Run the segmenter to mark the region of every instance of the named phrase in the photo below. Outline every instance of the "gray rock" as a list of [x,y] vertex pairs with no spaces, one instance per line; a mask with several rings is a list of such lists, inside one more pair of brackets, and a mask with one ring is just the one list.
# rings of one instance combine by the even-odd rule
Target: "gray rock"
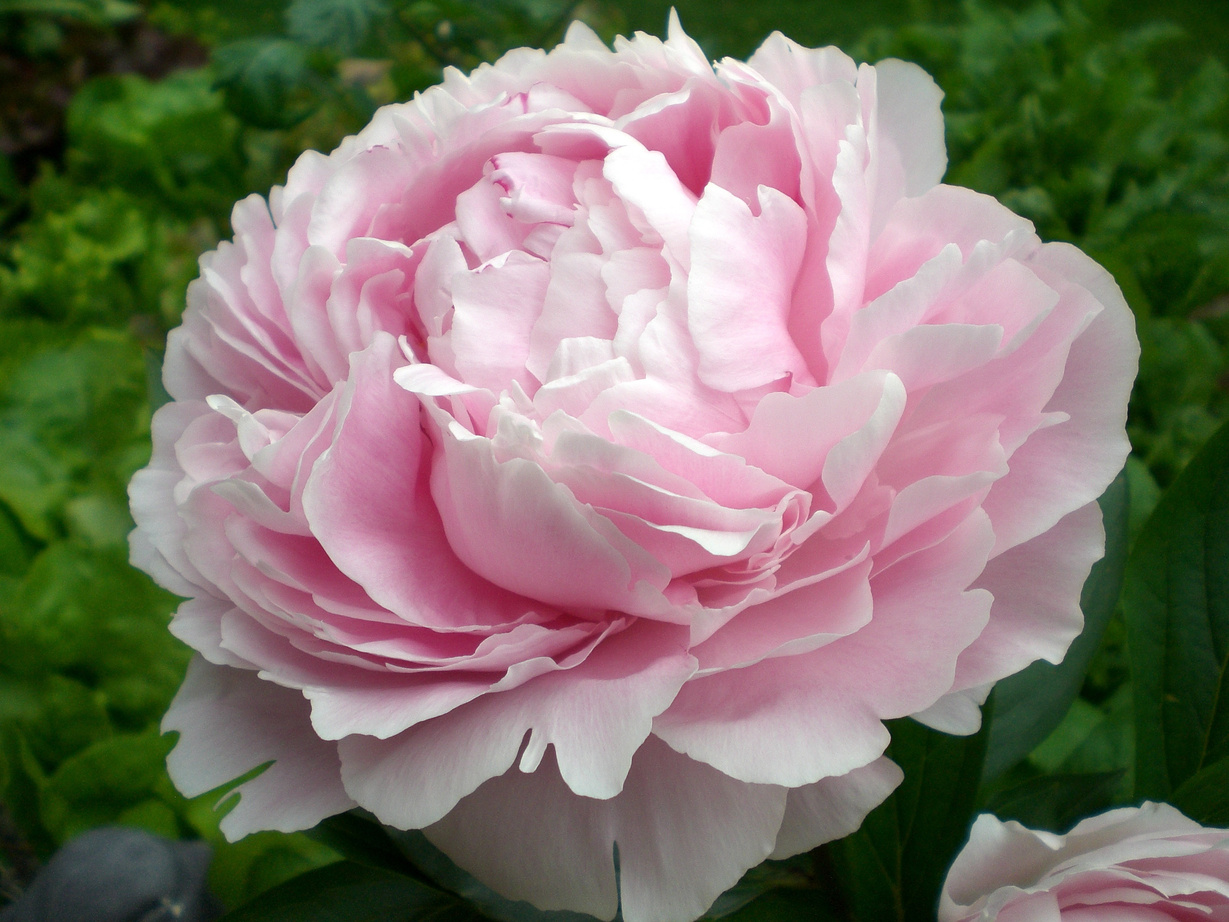
[[61,848],[37,876],[19,900],[0,912],[0,922],[208,922],[221,914],[219,905],[206,890],[205,876],[211,856],[209,846],[202,842],[178,842],[135,828],[103,827],[84,833]]

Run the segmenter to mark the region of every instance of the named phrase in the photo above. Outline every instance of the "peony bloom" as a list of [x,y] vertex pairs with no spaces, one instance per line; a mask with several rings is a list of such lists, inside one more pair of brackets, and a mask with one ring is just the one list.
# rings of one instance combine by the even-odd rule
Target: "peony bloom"
[[1116,809],[1080,822],[1066,836],[1037,831],[984,814],[975,821],[968,843],[958,856],[942,889],[939,922],[1059,922],[1107,922],[1229,919],[1229,830],[1204,828],[1167,804],[1145,803],[1142,807]]
[[154,417],[154,458],[132,483],[133,561],[185,598],[171,629],[199,652],[163,726],[180,734],[169,771],[183,792],[197,795],[267,762],[222,824],[226,834],[300,829],[357,804],[397,828],[419,828],[458,864],[507,896],[612,918],[620,898],[627,922],[695,918],[748,868],[846,834],[899,783],[883,721],[909,714],[954,733],[974,732],[988,685],[1041,657],[1057,662],[1080,629],[1079,590],[1104,541],[1096,499],[1124,463],[1126,401],[1138,358],[1132,318],[1109,275],[1071,246],[1039,243],[1030,224],[983,195],[937,184],[946,166],[939,89],[919,68],[895,60],[861,68],[837,49],[806,49],[774,34],[749,61],[711,63],[673,21],[667,42],[641,35],[608,48],[579,24],[552,53],[521,49],[378,115],[331,154],[304,153],[280,188],[235,206],[233,240],[203,258],[182,324],[169,338],[163,379],[174,400]]

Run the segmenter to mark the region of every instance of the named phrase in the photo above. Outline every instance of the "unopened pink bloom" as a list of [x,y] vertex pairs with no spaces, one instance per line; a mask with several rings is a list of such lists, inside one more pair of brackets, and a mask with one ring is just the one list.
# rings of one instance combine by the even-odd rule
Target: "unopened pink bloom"
[[283,186],[235,206],[233,240],[203,258],[182,326],[170,335],[163,379],[174,400],[155,416],[153,461],[132,483],[134,561],[185,598],[171,629],[199,652],[163,726],[180,734],[169,769],[185,794],[199,794],[269,761],[222,823],[227,835],[304,828],[357,804],[392,826],[418,829],[478,878],[511,897],[611,918],[618,902],[613,853],[618,848],[623,916],[630,922],[695,918],[749,867],[849,833],[899,782],[883,720],[910,715],[959,734],[974,731],[989,684],[1039,658],[1057,662],[1081,627],[1078,592],[1104,541],[1096,499],[1124,463],[1126,402],[1138,355],[1131,316],[1110,276],[1072,246],[1039,243],[1031,225],[986,196],[938,184],[946,166],[939,89],[919,68],[896,60],[860,67],[836,49],[805,49],[775,34],[748,61],[711,64],[674,21],[667,41],[641,35],[608,48],[579,24],[552,53],[523,49],[378,114],[330,155],[303,154]]
[[1066,836],[1028,829],[1016,822],[1001,822],[989,814],[977,817],[968,843],[956,859],[942,890],[939,922],[1146,922],[1229,919],[1229,830],[1203,827],[1167,804],[1145,803],[1142,807],[1116,809],[1080,822]]

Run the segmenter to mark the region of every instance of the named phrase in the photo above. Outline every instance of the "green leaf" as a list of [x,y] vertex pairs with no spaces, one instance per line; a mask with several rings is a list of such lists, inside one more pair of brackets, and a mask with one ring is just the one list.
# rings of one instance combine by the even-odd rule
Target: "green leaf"
[[1080,602],[1085,618],[1085,628],[1072,644],[1062,662],[1056,665],[1043,661],[1036,662],[1021,672],[998,683],[995,689],[995,705],[986,758],[985,777],[992,780],[1021,760],[1056,728],[1079,693],[1087,668],[1095,653],[1118,600],[1128,549],[1129,498],[1126,472],[1117,477],[1100,499],[1106,534],[1106,554],[1093,567],[1083,589]]
[[1210,764],[1184,782],[1173,792],[1170,802],[1191,818],[1205,825],[1220,827],[1229,826],[1229,756]]
[[390,840],[384,828],[376,821],[355,811],[327,817],[306,834],[324,844],[345,858],[354,862],[405,874],[414,874],[414,868]]
[[3,502],[0,502],[0,575],[13,577],[21,575],[30,564],[30,543],[23,535],[16,518]]
[[103,26],[123,22],[141,15],[141,8],[138,4],[119,0],[0,0],[0,15],[27,15],[58,16],[79,20],[94,26]]
[[51,671],[63,671],[99,693],[116,724],[134,729],[157,719],[165,710],[186,669],[187,651],[166,629],[176,598],[153,584],[148,577],[129,566],[122,550],[92,548],[69,540],[53,543],[35,559],[24,579],[0,611],[0,665],[17,675],[36,676]]
[[414,922],[419,919],[434,922],[476,922],[483,917],[454,896],[394,872],[348,861],[343,861],[308,872],[283,883],[224,916],[221,922]]
[[72,469],[63,459],[38,443],[26,429],[11,425],[11,420],[0,416],[0,420],[7,423],[3,450],[0,454],[0,501],[11,511],[25,531],[39,539],[50,540],[58,534],[56,514],[67,498]]
[[[732,919],[741,922],[767,917],[771,912],[768,907],[778,907],[784,918],[789,918],[791,906],[809,906],[810,918],[822,918],[822,911],[826,911],[827,895],[814,889],[810,871],[810,855],[800,855],[781,861],[767,861],[747,871],[739,882],[720,896],[705,914],[706,919]],[[789,898],[765,898],[772,894],[789,893]],[[754,903],[756,910],[748,909]]]
[[933,922],[941,884],[953,856],[966,839],[972,817],[994,708],[989,701],[983,710],[983,730],[971,737],[956,737],[934,731],[908,719],[890,723],[892,740],[887,753],[904,770],[904,779],[897,790],[868,816],[859,830],[831,847],[855,917],[863,922]]
[[292,126],[306,118],[319,105],[314,93],[317,82],[308,64],[306,47],[286,39],[266,38],[250,38],[232,42],[215,49],[213,60],[217,74],[216,85],[223,91],[228,107],[242,120],[260,128],[284,128]]
[[22,733],[14,727],[0,724],[0,747],[5,752],[8,763],[7,777],[0,797],[22,835],[44,858],[54,851],[57,844],[44,828],[40,820],[39,809],[40,792],[46,784],[46,775],[27,743]]
[[49,778],[40,793],[40,811],[43,824],[60,843],[90,828],[116,822],[125,811],[159,794],[171,795],[163,764],[172,742],[153,730],[139,734],[125,734],[98,741],[63,762]]
[[1115,793],[1123,775],[1122,771],[1092,773],[1044,775],[995,794],[985,805],[985,810],[1004,820],[1015,820],[1031,828],[1060,832],[1065,832],[1081,818],[1103,811],[1112,805]]
[[208,874],[209,889],[227,908],[244,905],[264,892],[306,872],[337,862],[341,856],[333,849],[301,833],[288,834],[271,831],[254,833],[234,842],[228,842],[218,828],[219,819],[224,814],[215,809],[220,792],[215,790],[194,798],[183,805],[182,815],[188,826],[213,847],[214,851]]
[[1129,522],[1128,526],[1129,544],[1133,544],[1162,496],[1160,487],[1144,462],[1134,455],[1128,458],[1125,470],[1128,479],[1130,498]]
[[97,740],[112,735],[112,726],[105,709],[104,696],[71,678],[56,674],[19,677],[0,669],[0,722],[11,722],[21,730],[33,753],[43,765],[53,766]]
[[388,8],[384,0],[294,0],[286,10],[287,29],[291,37],[308,45],[333,49],[342,56],[350,55],[363,42],[374,20],[387,15]]
[[1102,716],[1087,732],[1076,747],[1069,752],[1055,770],[1064,773],[1125,772],[1115,798],[1120,802],[1128,801],[1134,788],[1135,748],[1135,732],[1131,688],[1129,683],[1121,686],[1111,697],[1095,708]]
[[[6,250],[13,267],[0,272],[0,306],[7,311],[21,310],[54,321],[97,322],[129,317],[143,307],[133,281],[137,268],[161,245],[152,221],[133,198],[118,188],[75,190],[77,201],[40,204],[33,219],[23,224]],[[36,190],[51,195],[66,191],[67,183],[51,180],[37,185]]]
[[840,917],[829,907],[823,893],[810,889],[774,889],[766,892],[735,912],[722,917],[723,922],[839,922]]
[[1072,704],[1057,727],[1030,753],[1028,763],[1046,772],[1054,773],[1060,771],[1065,762],[1072,756],[1107,719],[1106,712],[1100,707],[1079,696]]
[[70,176],[84,184],[120,187],[137,197],[151,199],[160,212],[179,211],[194,217],[202,211],[224,222],[234,201],[247,191],[244,185],[239,122],[227,111],[222,94],[213,89],[210,72],[203,70],[177,72],[153,82],[135,74],[111,75],[90,80],[75,96],[66,114],[70,148],[67,155]]
[[1164,800],[1201,769],[1229,756],[1229,683],[1225,682],[1229,658],[1229,425],[1221,426],[1160,501],[1137,542],[1128,563],[1123,597],[1133,678],[1136,743],[1136,794],[1141,797]]

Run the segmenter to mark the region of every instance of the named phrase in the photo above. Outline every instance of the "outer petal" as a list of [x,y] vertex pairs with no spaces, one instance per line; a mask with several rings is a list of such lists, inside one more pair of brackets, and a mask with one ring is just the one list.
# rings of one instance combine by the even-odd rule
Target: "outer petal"
[[940,181],[947,166],[943,119],[940,109],[943,93],[931,77],[915,64],[894,59],[887,59],[876,64],[878,155],[882,161],[894,160],[889,167],[886,163],[879,167],[881,185],[888,170],[899,171],[901,182],[898,194],[911,197],[921,195]]
[[252,671],[213,665],[198,657],[191,662],[186,678],[161,725],[164,732],[178,731],[181,737],[168,758],[168,770],[177,787],[189,798],[207,792],[265,763],[273,762],[262,774],[236,787],[241,799],[220,823],[222,830],[231,841],[258,830],[271,829],[287,832],[310,828],[324,818],[355,806],[341,785],[340,764],[334,745],[318,739],[310,728],[307,702],[296,692],[259,680]]
[[1139,348],[1132,315],[1111,275],[1078,250],[1065,244],[1047,244],[1030,262],[1042,279],[1058,289],[1065,299],[1092,304],[1096,316],[1071,346],[1063,376],[1046,410],[1068,414],[1068,421],[1034,433],[1011,458],[1012,472],[994,486],[984,505],[995,522],[998,551],[1033,537],[1053,527],[1062,516],[1098,498],[1121,468],[1130,449],[1125,430],[1128,394],[1138,368]]
[[826,778],[812,784],[790,789],[788,794],[785,814],[771,858],[780,859],[789,857],[850,834],[858,829],[867,815],[888,797],[903,779],[903,773],[895,763],[885,757],[845,775]]
[[1038,659],[1058,663],[1085,623],[1079,605],[1080,591],[1092,566],[1104,553],[1104,534],[1099,506],[1094,502],[1064,517],[1058,524],[1045,533],[992,559],[975,585],[990,591],[995,598],[986,630],[960,656],[953,692],[974,687],[1011,675]]
[[[532,775],[513,771],[487,782],[425,833],[458,864],[509,897],[527,900],[544,909],[575,909],[610,920],[620,902],[626,922],[662,922],[699,917],[719,894],[772,852],[785,809],[786,790],[777,786],[744,784],[678,754],[651,736],[637,753],[622,793],[606,801],[577,797],[569,791],[549,758]],[[618,889],[617,893],[613,851],[618,847]]]

